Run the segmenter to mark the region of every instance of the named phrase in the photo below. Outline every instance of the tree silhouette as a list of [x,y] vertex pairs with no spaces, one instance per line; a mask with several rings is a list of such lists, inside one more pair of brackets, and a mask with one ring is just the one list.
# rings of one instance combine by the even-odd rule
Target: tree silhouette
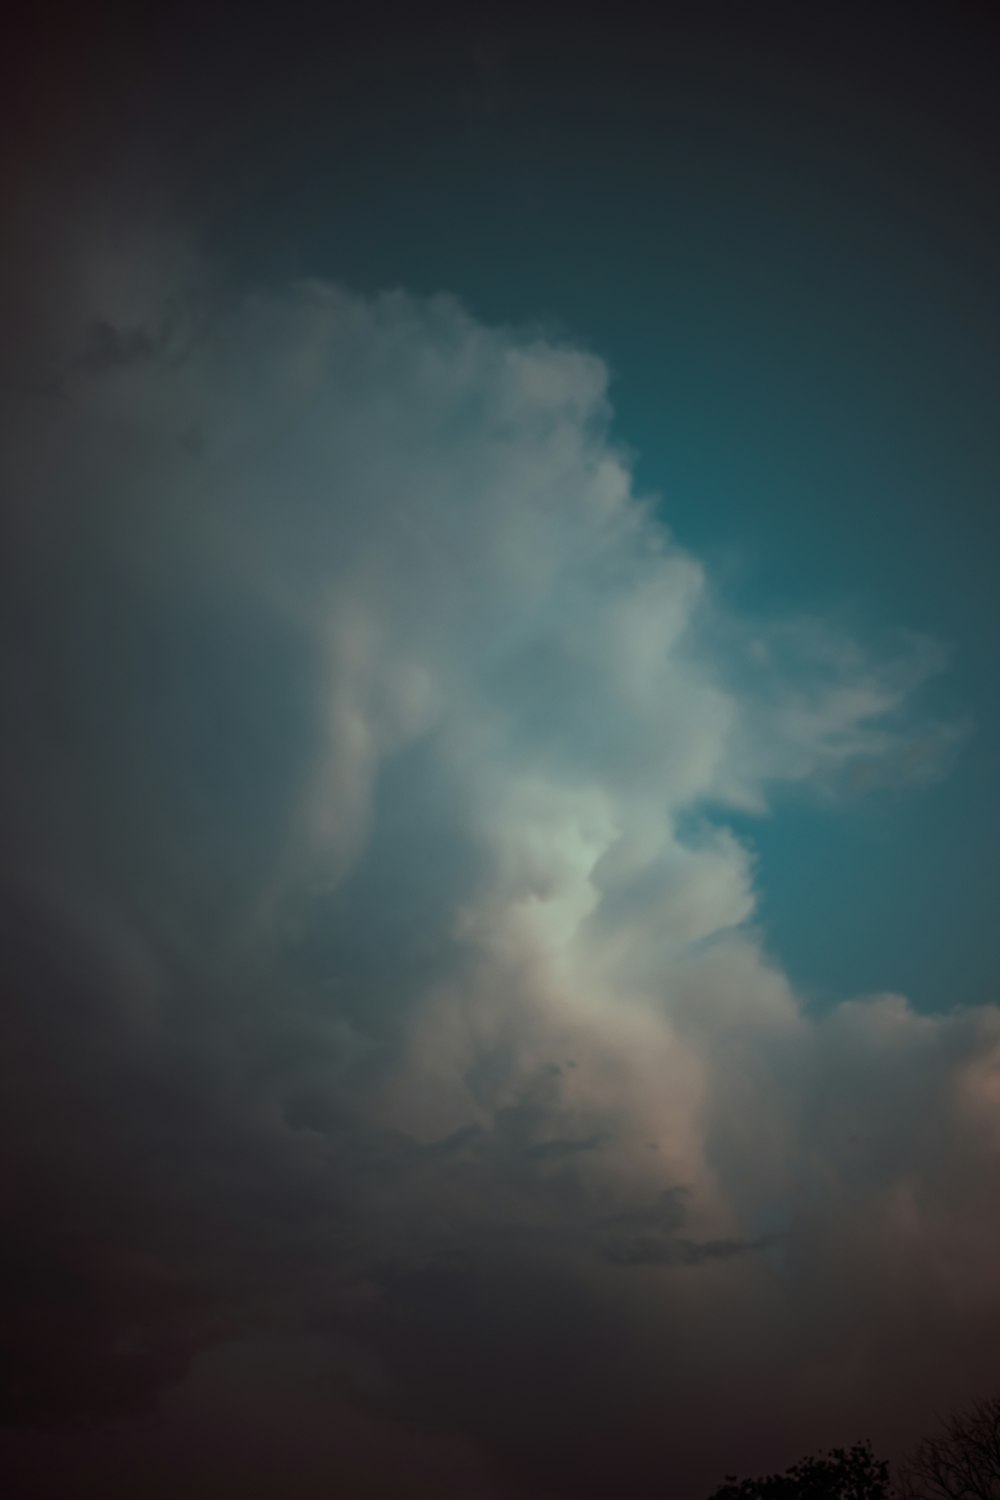
[[730,1475],[710,1500],[889,1500],[889,1464],[875,1458],[868,1442],[861,1442],[846,1450],[842,1448],[804,1458],[783,1473],[739,1480]]
[[898,1468],[897,1490],[901,1500],[1000,1500],[1000,1395],[977,1402],[966,1410],[953,1413],[940,1432],[921,1441],[912,1453]]

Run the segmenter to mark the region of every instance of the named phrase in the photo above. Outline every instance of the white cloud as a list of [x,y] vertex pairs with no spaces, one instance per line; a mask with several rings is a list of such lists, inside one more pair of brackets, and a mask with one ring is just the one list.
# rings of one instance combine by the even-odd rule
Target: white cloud
[[[50,853],[43,887],[73,866],[147,956],[171,1077],[199,1058],[195,1091],[217,1130],[264,1153],[280,1191],[303,1196],[303,1231],[290,1232],[222,1169],[213,1204],[181,1198],[198,1242],[250,1217],[274,1255],[247,1274],[247,1301],[306,1321],[324,1278],[385,1275],[380,1300],[409,1295],[399,1278],[457,1252],[548,1267],[555,1260],[580,1292],[572,1317],[619,1324],[650,1392],[661,1377],[680,1405],[705,1400],[732,1355],[733,1328],[774,1341],[759,1378],[774,1400],[842,1358],[877,1404],[873,1375],[908,1359],[931,1390],[934,1361],[872,1310],[903,1254],[921,1296],[964,1297],[962,1317],[994,1316],[979,1219],[998,1141],[994,1016],[919,1019],[900,998],[861,1001],[811,1019],[755,936],[753,855],[723,823],[725,807],[765,810],[777,787],[904,765],[932,775],[954,734],[912,720],[910,696],[941,659],[920,641],[885,659],[818,622],[743,621],[725,609],[699,563],[675,544],[610,438],[606,369],[593,355],[482,326],[450,299],[374,298],[312,283],[222,303],[208,320],[172,295],[144,316],[139,274],[106,278],[102,356],[69,363],[64,398],[4,456],[26,510],[13,603],[23,630],[8,655],[27,682],[47,680],[56,706],[24,693],[15,772]],[[508,1459],[522,1439],[491,1431],[484,1369],[470,1408],[439,1371],[436,1399]],[[779,1227],[787,1238],[782,1265],[735,1251]],[[45,795],[60,755],[69,768],[58,806]],[[686,1397],[669,1365],[679,1342],[691,1377]],[[297,1276],[303,1236],[325,1272]],[[332,1224],[323,1192],[330,1171],[343,1212]],[[885,1338],[859,1375],[852,1349]],[[675,1279],[701,1260],[706,1292]],[[839,1387],[829,1397],[836,1421],[855,1397]],[[701,1461],[693,1438],[679,1442],[693,1473]],[[173,1177],[149,1190],[174,1203]],[[393,1340],[361,1318],[363,1338]],[[657,1335],[637,1331],[637,1302]],[[515,1295],[509,1316],[532,1320]]]

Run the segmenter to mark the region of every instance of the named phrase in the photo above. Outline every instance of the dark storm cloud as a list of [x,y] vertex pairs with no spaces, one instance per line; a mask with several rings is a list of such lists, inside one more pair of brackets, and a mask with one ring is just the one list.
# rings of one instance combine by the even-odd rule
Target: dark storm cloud
[[[999,1037],[994,1013],[921,1018],[892,996],[808,1016],[756,937],[751,855],[722,824],[726,808],[764,810],[782,782],[828,785],[921,744],[921,774],[935,773],[954,736],[914,720],[909,701],[939,656],[919,640],[881,655],[816,624],[731,621],[697,562],[673,545],[610,438],[604,366],[575,348],[481,325],[449,299],[363,298],[313,283],[243,297],[184,290],[191,259],[170,249],[90,258],[58,368],[64,399],[6,411],[3,473],[11,542],[3,566],[3,1148],[10,1195],[5,1260],[8,1453],[56,1466],[198,1444],[198,1421],[210,1428],[207,1468],[225,1474],[234,1407],[268,1413],[277,1447],[305,1452],[289,1491],[314,1494],[324,1464],[375,1494],[419,1493],[447,1480],[488,1497],[522,1481],[534,1495],[693,1491],[759,1448],[810,1436],[808,1394],[822,1391],[834,1430],[899,1373],[929,1391],[942,1364],[968,1363],[999,1316],[990,1265]],[[27,1428],[83,1418],[104,1424],[39,1456]],[[907,1317],[945,1307],[950,1321],[927,1342]],[[708,1441],[721,1402],[737,1413]]]

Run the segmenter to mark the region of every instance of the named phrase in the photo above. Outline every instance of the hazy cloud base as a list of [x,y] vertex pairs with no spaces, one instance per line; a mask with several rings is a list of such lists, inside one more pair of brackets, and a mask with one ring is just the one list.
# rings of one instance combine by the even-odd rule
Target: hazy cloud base
[[[606,368],[591,353],[535,335],[482,326],[450,299],[364,298],[318,283],[236,295],[164,248],[85,261],[44,344],[44,378],[8,385],[3,412],[3,1113],[8,1459],[45,1475],[93,1474],[95,1486],[240,1482],[243,1494],[325,1494],[332,1475],[353,1494],[696,1494],[724,1472],[865,1432],[892,1444],[937,1400],[989,1381],[1000,1316],[993,1252],[999,1227],[1000,1017],[994,1009],[920,1016],[891,994],[808,1014],[754,932],[754,858],[726,825],[726,810],[761,813],[792,782],[832,799],[945,770],[958,730],[919,718],[912,699],[943,653],[905,634],[873,651],[819,620],[738,620],[641,496],[610,434]],[[86,1432],[30,1430],[87,1418]]]

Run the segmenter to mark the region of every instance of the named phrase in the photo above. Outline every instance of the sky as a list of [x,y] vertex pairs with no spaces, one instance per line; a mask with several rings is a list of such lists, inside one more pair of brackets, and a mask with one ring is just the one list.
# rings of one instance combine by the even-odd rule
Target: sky
[[465,1496],[475,1500],[709,1495],[727,1473],[758,1473],[863,1436],[893,1459],[951,1405],[999,1389],[1000,1045],[992,931],[1000,842],[996,607],[1000,206],[995,171],[997,29],[977,10],[701,6],[650,15],[540,8],[141,8],[19,23],[5,87],[6,238],[0,268],[0,890],[0,1109],[5,1203],[0,1471],[14,1496]]

